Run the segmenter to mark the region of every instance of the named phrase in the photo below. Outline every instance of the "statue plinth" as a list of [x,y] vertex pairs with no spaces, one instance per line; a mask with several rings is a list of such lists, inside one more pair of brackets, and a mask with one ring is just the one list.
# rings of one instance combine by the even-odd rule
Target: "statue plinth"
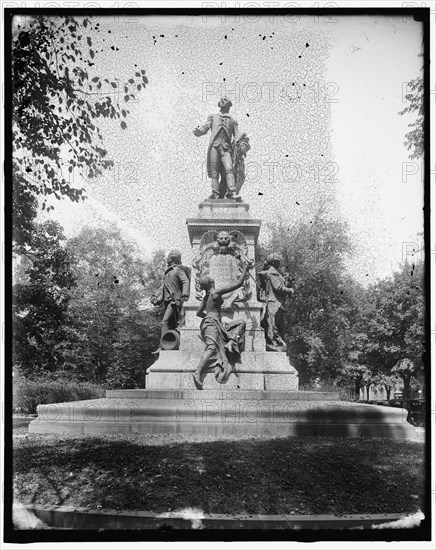
[[195,387],[192,375],[195,371],[205,346],[200,337],[200,319],[197,315],[202,296],[198,286],[200,276],[209,275],[215,280],[216,288],[222,288],[229,285],[238,278],[243,262],[247,262],[252,266],[242,287],[236,291],[223,296],[224,302],[221,313],[223,323],[242,318],[246,322],[245,344],[241,359],[225,384],[218,384],[212,372],[205,377],[204,388],[259,390],[283,389],[293,391],[298,390],[298,373],[290,364],[286,354],[266,351],[265,333],[260,324],[263,303],[257,300],[255,261],[255,250],[262,220],[253,218],[249,212],[249,205],[241,200],[216,199],[200,202],[197,217],[186,220],[190,240],[194,254],[189,301],[185,303],[185,325],[180,331],[180,348],[175,351],[161,351],[159,358],[147,371],[146,388],[177,389],[190,389]]

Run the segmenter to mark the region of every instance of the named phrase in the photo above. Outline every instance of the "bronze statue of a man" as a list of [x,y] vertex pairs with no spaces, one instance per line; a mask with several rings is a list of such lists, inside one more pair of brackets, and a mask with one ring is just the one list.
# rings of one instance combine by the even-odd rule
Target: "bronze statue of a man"
[[212,179],[212,195],[208,198],[215,199],[226,197],[235,200],[245,178],[245,168],[244,159],[247,152],[250,148],[249,141],[245,134],[239,135],[237,121],[230,116],[229,112],[232,102],[227,97],[223,97],[218,104],[221,112],[208,116],[206,124],[193,130],[194,135],[198,137],[207,133],[210,128],[211,132],[207,156],[207,169],[208,177]]
[[280,267],[281,255],[275,253],[268,255],[265,265],[265,270],[258,273],[263,291],[263,300],[266,302],[261,321],[261,325],[265,329],[265,333],[268,351],[285,351],[286,347],[284,339],[286,328],[284,315],[285,311],[283,305],[285,300],[288,295],[294,293],[293,289],[287,286],[285,278],[277,269]]
[[177,249],[173,249],[168,253],[167,260],[167,268],[165,271],[162,285],[157,292],[152,295],[151,302],[154,305],[164,304],[165,311],[161,323],[161,341],[167,332],[171,330],[179,331],[184,322],[183,302],[189,300],[190,288],[190,271],[188,267],[181,265],[181,254]]

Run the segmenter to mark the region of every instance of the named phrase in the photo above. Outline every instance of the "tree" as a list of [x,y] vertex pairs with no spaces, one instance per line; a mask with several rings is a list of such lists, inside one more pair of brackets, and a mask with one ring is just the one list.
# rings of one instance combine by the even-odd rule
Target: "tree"
[[371,286],[368,290],[368,299],[359,319],[360,330],[364,330],[360,343],[360,352],[359,360],[371,365],[375,370],[375,375],[385,377],[387,382],[393,374],[396,378],[401,377],[404,383],[403,399],[405,404],[410,395],[410,377],[419,375],[423,367],[423,354],[425,350],[424,323],[425,306],[424,299],[424,266],[421,260],[415,264],[404,263],[400,270]]
[[369,400],[369,388],[372,382],[372,373],[368,366],[360,364],[356,362],[357,363],[350,363],[343,366],[336,379],[336,383],[341,386],[347,386],[352,385],[355,399],[360,399],[360,389],[364,386],[367,390],[367,400]]
[[13,239],[15,252],[22,254],[26,252],[27,245],[31,243],[33,233],[35,229],[34,225],[34,221],[37,215],[38,207],[38,202],[36,196],[29,187],[27,181],[20,172],[14,171],[13,179],[14,183],[14,188],[12,196],[12,203]]
[[357,309],[361,289],[346,273],[345,260],[352,250],[346,223],[330,218],[320,209],[309,222],[305,221],[294,225],[274,224],[270,226],[271,238],[267,246],[260,247],[258,255],[260,259],[272,251],[281,253],[283,260],[283,269],[290,274],[290,283],[296,291],[288,301],[286,317],[287,323],[287,334],[286,339],[291,362],[299,372],[302,383],[308,383],[316,377],[333,382],[345,361],[349,343],[349,335]]
[[[70,178],[80,175],[88,180],[100,175],[103,171],[113,165],[113,161],[106,158],[107,153],[103,146],[103,137],[97,124],[99,119],[118,119],[122,130],[127,127],[125,119],[130,112],[125,105],[135,97],[135,93],[145,87],[148,81],[144,70],[136,70],[135,75],[123,84],[102,77],[97,74],[97,52],[89,31],[99,32],[99,23],[92,23],[90,18],[26,16],[25,22],[13,20],[12,67],[13,96],[12,102],[13,142],[13,180],[14,236],[17,240],[18,252],[29,237],[29,226],[35,214],[35,197],[42,196],[42,208],[47,207],[47,196],[53,195],[59,200],[63,195],[74,201],[85,198],[84,189],[73,186]],[[122,105],[118,99],[119,94],[122,98]]]
[[78,236],[68,241],[68,250],[77,260],[75,271],[77,283],[71,294],[69,309],[71,323],[69,347],[66,353],[68,357],[68,365],[77,375],[115,388],[143,386],[145,370],[155,359],[151,352],[158,347],[159,337],[159,320],[154,309],[149,303],[150,285],[154,283],[153,262],[146,263],[138,257],[134,246],[125,239],[117,228],[108,226],[99,228],[84,227]]
[[26,376],[32,376],[41,371],[54,371],[62,361],[62,349],[65,336],[65,324],[67,320],[67,309],[71,290],[75,284],[75,278],[72,269],[73,260],[62,243],[66,240],[60,225],[52,220],[41,224],[36,224],[26,254],[16,272],[16,281],[13,288],[13,361]]
[[397,389],[399,387],[400,381],[399,377],[394,374],[387,374],[380,372],[375,375],[372,382],[376,385],[382,386],[385,390],[386,394],[386,398],[388,401],[391,399],[391,395],[392,391]]
[[411,380],[417,369],[414,363],[409,359],[405,358],[400,360],[399,360],[391,370],[392,374],[397,375],[402,379],[403,383],[403,393],[402,398],[403,404],[403,408],[407,408],[407,402],[410,397],[410,388]]
[[412,130],[406,134],[406,140],[403,144],[412,152],[408,157],[412,159],[423,158],[424,154],[424,85],[423,78],[419,77],[408,82],[407,87],[410,92],[405,95],[405,99],[410,103],[398,114],[404,115],[406,113],[417,113],[417,117],[416,120],[408,125]]

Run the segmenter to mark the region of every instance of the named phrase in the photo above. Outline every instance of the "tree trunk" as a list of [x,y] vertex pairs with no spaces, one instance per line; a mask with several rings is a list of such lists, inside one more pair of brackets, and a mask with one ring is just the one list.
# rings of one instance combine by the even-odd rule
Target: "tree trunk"
[[355,396],[358,401],[360,398],[360,380],[356,379],[355,382]]
[[407,402],[410,398],[410,385],[411,377],[409,376],[405,376],[407,377],[403,377],[403,382],[404,386],[403,391],[402,404],[403,408],[407,408]]
[[391,388],[386,385],[385,386],[387,401],[391,400],[390,399]]
[[366,385],[365,387],[366,391],[366,401],[369,402],[369,397],[370,385]]

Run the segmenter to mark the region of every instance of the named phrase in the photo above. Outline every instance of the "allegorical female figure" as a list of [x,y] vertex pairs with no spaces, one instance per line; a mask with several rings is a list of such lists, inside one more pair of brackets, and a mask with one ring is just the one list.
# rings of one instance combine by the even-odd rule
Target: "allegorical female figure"
[[202,277],[199,282],[201,288],[205,292],[201,305],[196,315],[203,318],[200,326],[201,338],[204,342],[206,347],[202,355],[196,371],[193,376],[197,389],[202,389],[205,375],[209,372],[215,371],[215,377],[219,383],[226,383],[232,370],[232,364],[240,355],[244,345],[246,324],[244,320],[235,320],[224,324],[221,319],[221,307],[223,303],[223,295],[233,291],[242,286],[249,266],[245,263],[241,275],[235,284],[221,289],[215,289],[215,281],[209,277]]

